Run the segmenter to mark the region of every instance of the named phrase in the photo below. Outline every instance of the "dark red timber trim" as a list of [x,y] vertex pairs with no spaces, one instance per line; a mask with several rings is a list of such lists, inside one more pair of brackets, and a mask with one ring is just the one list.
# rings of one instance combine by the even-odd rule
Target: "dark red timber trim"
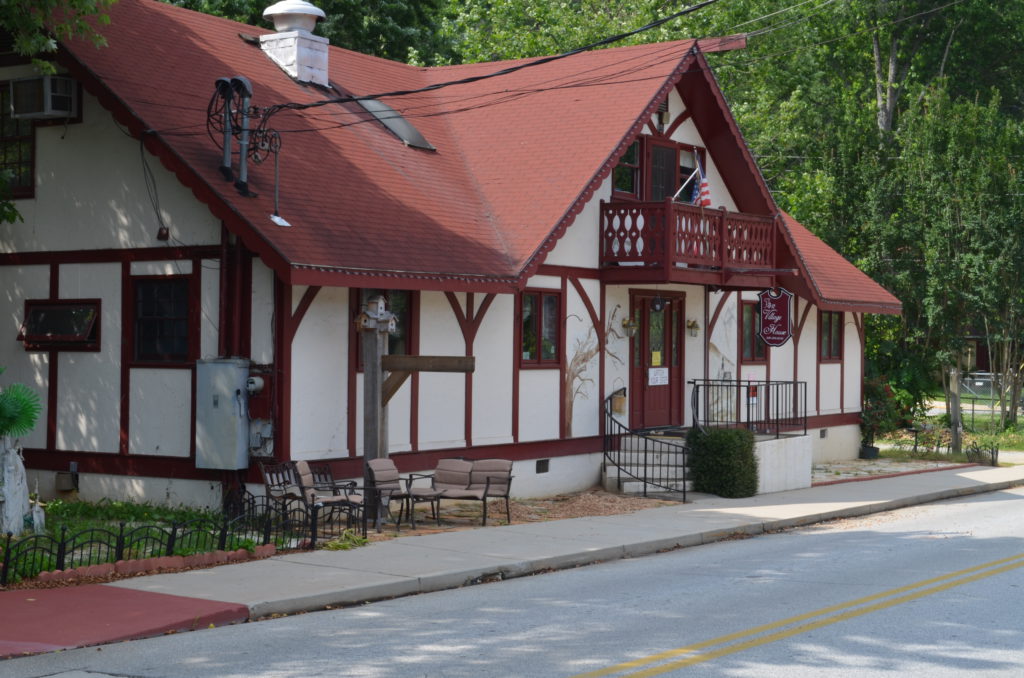
[[692,112],[688,110],[684,110],[673,120],[666,130],[664,134],[665,137],[671,138],[672,136],[679,126],[692,117]]
[[359,309],[359,294],[357,289],[349,288],[349,318],[350,328],[348,334],[347,405],[346,412],[347,430],[346,435],[348,456],[352,457],[359,456],[356,449],[356,429],[357,375],[359,360],[355,338],[356,334],[354,322]]
[[606,422],[603,413],[606,383],[606,367],[605,358],[607,337],[605,316],[606,310],[606,286],[601,283],[599,291],[599,316],[601,324],[601,330],[599,333],[599,340],[601,349],[599,353],[599,375],[598,379],[599,407],[600,407],[598,419],[599,425],[599,435],[603,436],[606,432],[605,428]]
[[[845,412],[845,369],[846,361],[847,343],[844,336],[842,339],[842,352],[840,364],[840,391],[839,396],[840,412]],[[842,311],[843,320],[840,325],[842,334],[845,334],[846,317],[847,313]]]
[[865,359],[866,341],[864,319],[864,313],[858,314],[852,313],[858,333],[860,348],[860,377],[858,402],[860,411],[863,412],[863,387],[865,376]]
[[704,367],[704,373],[703,377],[705,380],[710,379],[710,358],[709,354],[711,327],[710,320],[710,291],[708,287],[704,285],[703,289],[704,293],[704,304],[703,317],[705,329],[703,339]]
[[559,439],[566,439],[568,435],[569,423],[566,419],[567,410],[566,406],[567,388],[566,380],[568,373],[567,357],[566,353],[567,349],[566,335],[567,331],[567,277],[562,276],[560,282],[560,309],[561,327],[559,339],[559,418],[560,425],[559,430]]
[[847,425],[859,425],[861,422],[861,417],[859,412],[850,412],[846,413],[825,415],[809,416],[807,420],[807,429],[824,428]]
[[[291,386],[293,341],[300,325],[322,287],[316,286],[307,287],[294,311],[291,311],[294,287],[283,284],[275,275],[275,306],[278,310],[274,317],[280,318],[282,327],[277,333],[280,337],[280,345],[274,362],[279,365],[275,381],[280,382],[278,410],[280,414],[278,429],[281,435],[281,444],[275,439],[275,457],[284,460],[290,460],[291,400]],[[278,455],[279,443],[282,448]]]
[[[603,324],[591,300],[577,277],[567,278],[583,302],[597,337],[599,361],[598,389],[599,393],[603,393],[604,375],[604,357],[606,341],[606,337]],[[564,385],[567,373],[568,365],[563,368],[562,380]],[[603,308],[603,285],[601,303]],[[603,417],[599,416],[599,421],[603,422]],[[567,428],[570,422],[566,422]],[[565,385],[566,390],[569,385]]]
[[[519,461],[596,453],[601,451],[602,440],[601,436],[590,436],[583,438],[574,438],[563,440],[550,440],[478,446],[468,449],[459,447],[413,453],[409,452],[391,455],[400,471],[409,472],[433,470],[440,459],[458,457],[470,460],[490,458],[500,458]],[[335,477],[344,478],[360,477],[363,472],[362,459],[328,459]]]
[[[46,424],[46,447],[51,450],[56,449],[57,413],[57,406],[59,375],[59,352],[51,350],[48,355],[47,419]],[[54,300],[59,299],[59,281],[60,273],[58,264],[52,263],[49,268],[49,299]]]
[[219,298],[218,321],[218,356],[228,356],[227,326],[228,308],[228,233],[222,223],[221,232],[221,241],[219,257]]
[[131,262],[123,261],[121,265],[121,314],[122,330],[121,334],[120,417],[120,424],[118,454],[127,457],[129,450],[129,443],[128,434],[130,422],[130,368],[134,335],[134,329],[128,326],[129,319],[134,317],[131,301],[132,292],[131,271]]
[[[77,463],[79,472],[195,480],[210,480],[215,477],[210,471],[196,468],[193,457],[166,457],[136,454],[128,455],[87,451],[47,450],[35,448],[27,448],[23,450],[26,464],[29,468],[41,470],[66,471],[72,461]],[[249,480],[258,482],[258,471]]]
[[[793,331],[794,349],[793,382],[798,381],[799,357],[799,351],[798,349],[803,330],[812,305],[809,300],[804,300],[805,305],[796,326]],[[800,297],[796,297],[797,309],[799,313],[799,307]]]
[[[414,371],[409,380],[410,384],[410,445],[412,452],[417,452],[419,448],[419,396],[420,374]],[[413,293],[410,299],[410,309],[411,323],[415,331],[410,333],[409,342],[409,352],[413,355],[420,355],[421,314],[420,310],[421,294]]]
[[[455,294],[445,291],[445,295],[455,315],[463,336],[465,349],[464,354],[468,357],[473,355],[475,338],[483,318],[495,298],[496,294],[486,294],[478,310],[474,310],[475,298],[472,292],[466,294],[466,309],[464,313]],[[465,394],[464,435],[467,448],[472,446],[472,422],[473,410],[472,406],[474,390],[473,373],[466,373],[465,378]]]
[[581,267],[543,264],[538,268],[537,275],[545,275],[555,277],[563,277],[600,280],[601,276],[601,272],[597,269],[590,269]]
[[185,260],[198,258],[205,259],[218,259],[221,255],[221,245],[141,248],[126,250],[108,249],[43,252],[8,253],[0,254],[0,266],[7,265],[27,266],[33,265],[99,263]]
[[520,364],[522,352],[522,295],[517,293],[514,297],[514,314],[512,372],[512,395],[511,418],[511,431],[513,443],[519,443],[519,417],[520,395]]

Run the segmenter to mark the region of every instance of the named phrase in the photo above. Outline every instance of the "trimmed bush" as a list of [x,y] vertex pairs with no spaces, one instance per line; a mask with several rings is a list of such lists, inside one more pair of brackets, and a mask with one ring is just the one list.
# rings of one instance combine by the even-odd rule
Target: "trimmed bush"
[[695,491],[709,493],[728,498],[738,498],[756,495],[758,487],[758,468],[754,450],[754,437],[750,431],[743,429],[710,429],[703,432],[695,428],[690,430],[687,440],[689,451],[689,465]]

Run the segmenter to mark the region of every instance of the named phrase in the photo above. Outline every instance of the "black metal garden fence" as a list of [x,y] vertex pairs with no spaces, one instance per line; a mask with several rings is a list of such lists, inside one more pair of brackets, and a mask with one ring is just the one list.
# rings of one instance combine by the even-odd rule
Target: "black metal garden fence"
[[246,495],[241,512],[234,516],[225,515],[166,525],[132,525],[122,522],[107,528],[95,527],[73,532],[62,526],[58,535],[36,534],[18,538],[8,532],[3,540],[0,567],[0,586],[45,572],[127,560],[252,548],[273,543],[279,548],[316,548],[318,540],[335,535],[350,524],[346,518],[316,504],[308,508],[302,501],[270,501],[266,497]]

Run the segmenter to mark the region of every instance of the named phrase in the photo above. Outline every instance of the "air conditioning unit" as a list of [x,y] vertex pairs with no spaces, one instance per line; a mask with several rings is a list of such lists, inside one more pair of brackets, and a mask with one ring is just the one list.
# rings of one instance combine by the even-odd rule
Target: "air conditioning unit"
[[46,75],[37,77],[17,79],[10,81],[11,117],[16,118],[39,119],[54,118],[65,118],[75,116],[78,110],[78,89],[75,81],[68,77]]

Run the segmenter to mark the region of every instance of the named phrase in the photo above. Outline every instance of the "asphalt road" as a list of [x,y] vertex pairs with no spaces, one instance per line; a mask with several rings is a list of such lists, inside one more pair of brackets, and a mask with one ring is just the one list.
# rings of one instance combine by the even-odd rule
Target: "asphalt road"
[[147,678],[349,676],[384,678],[415,676],[683,676],[830,677],[927,676],[931,678],[1024,675],[1024,520],[1024,492],[1022,488],[658,555],[332,611],[307,614],[256,623],[0,662],[0,674],[7,678],[54,676],[61,678],[143,677]]

